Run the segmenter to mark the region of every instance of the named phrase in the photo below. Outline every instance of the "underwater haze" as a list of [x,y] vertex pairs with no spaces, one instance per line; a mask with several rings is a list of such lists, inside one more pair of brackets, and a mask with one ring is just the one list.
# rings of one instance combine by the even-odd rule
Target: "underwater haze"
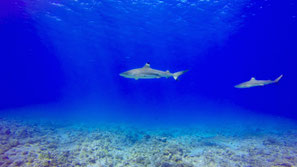
[[[292,0],[150,0],[26,0],[2,0],[0,4],[0,72],[1,76],[0,89],[0,166],[158,166],[163,167],[204,166],[297,166],[297,104],[297,3]],[[143,67],[148,62],[153,69],[174,73],[179,71],[188,70],[176,80],[172,77],[167,78],[143,79],[127,78],[119,75],[126,71]],[[246,88],[234,87],[253,78],[260,80],[274,80],[283,74],[279,81],[268,85]]]

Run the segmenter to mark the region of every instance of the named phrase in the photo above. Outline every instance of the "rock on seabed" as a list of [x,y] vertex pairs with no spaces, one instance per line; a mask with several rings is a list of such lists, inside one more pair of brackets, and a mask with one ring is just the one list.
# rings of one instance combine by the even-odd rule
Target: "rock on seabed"
[[230,135],[221,132],[210,135],[208,129],[198,128],[164,130],[160,129],[156,130],[152,130],[138,129],[134,127],[129,127],[123,128],[122,125],[98,126],[89,131],[88,125],[68,124],[64,126],[53,123],[48,124],[40,123],[34,123],[18,121],[6,119],[0,119],[0,166],[23,166],[27,167],[36,166],[99,166],[103,167],[108,166],[122,167],[126,166],[165,167],[186,167],[209,166],[277,166],[288,167],[297,165],[297,146],[296,142],[297,130],[291,130],[281,134],[269,133],[258,135],[248,135],[244,136]]

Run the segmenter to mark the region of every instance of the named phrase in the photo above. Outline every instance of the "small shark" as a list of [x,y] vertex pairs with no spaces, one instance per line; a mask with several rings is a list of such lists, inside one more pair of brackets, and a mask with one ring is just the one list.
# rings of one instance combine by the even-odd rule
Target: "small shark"
[[235,88],[247,88],[259,86],[262,86],[275,83],[278,83],[279,81],[283,76],[284,75],[280,75],[277,79],[273,80],[256,80],[253,76],[249,81],[245,82],[244,82],[235,86]]
[[127,78],[134,78],[135,80],[142,79],[152,79],[164,77],[168,78],[169,77],[173,77],[176,81],[178,78],[178,77],[186,72],[187,72],[187,70],[174,73],[170,73],[169,70],[165,71],[166,72],[150,68],[150,63],[146,63],[142,68],[133,69],[122,73],[120,73],[120,76]]

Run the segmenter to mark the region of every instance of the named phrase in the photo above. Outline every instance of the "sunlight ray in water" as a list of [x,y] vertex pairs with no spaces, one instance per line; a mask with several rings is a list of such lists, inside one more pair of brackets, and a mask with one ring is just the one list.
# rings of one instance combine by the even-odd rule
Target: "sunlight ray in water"
[[130,167],[290,167],[297,166],[297,83],[297,46],[297,22],[296,15],[297,3],[291,2],[267,0],[82,0],[2,0],[0,6],[0,167]]

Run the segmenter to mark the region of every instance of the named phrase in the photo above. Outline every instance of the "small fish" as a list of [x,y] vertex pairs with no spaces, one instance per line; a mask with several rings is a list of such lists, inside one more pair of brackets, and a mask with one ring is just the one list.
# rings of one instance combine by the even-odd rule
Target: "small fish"
[[258,86],[262,86],[275,83],[279,82],[279,81],[283,76],[284,75],[280,75],[277,79],[273,80],[256,80],[253,76],[249,81],[245,82],[244,82],[235,86],[235,88],[248,88]]
[[147,63],[141,68],[134,69],[121,73],[120,72],[120,76],[127,78],[132,78],[136,80],[141,79],[152,79],[164,77],[168,78],[169,77],[173,77],[176,81],[178,78],[178,77],[186,72],[187,72],[187,70],[174,73],[170,73],[169,70],[165,71],[166,72],[150,68],[150,63]]

